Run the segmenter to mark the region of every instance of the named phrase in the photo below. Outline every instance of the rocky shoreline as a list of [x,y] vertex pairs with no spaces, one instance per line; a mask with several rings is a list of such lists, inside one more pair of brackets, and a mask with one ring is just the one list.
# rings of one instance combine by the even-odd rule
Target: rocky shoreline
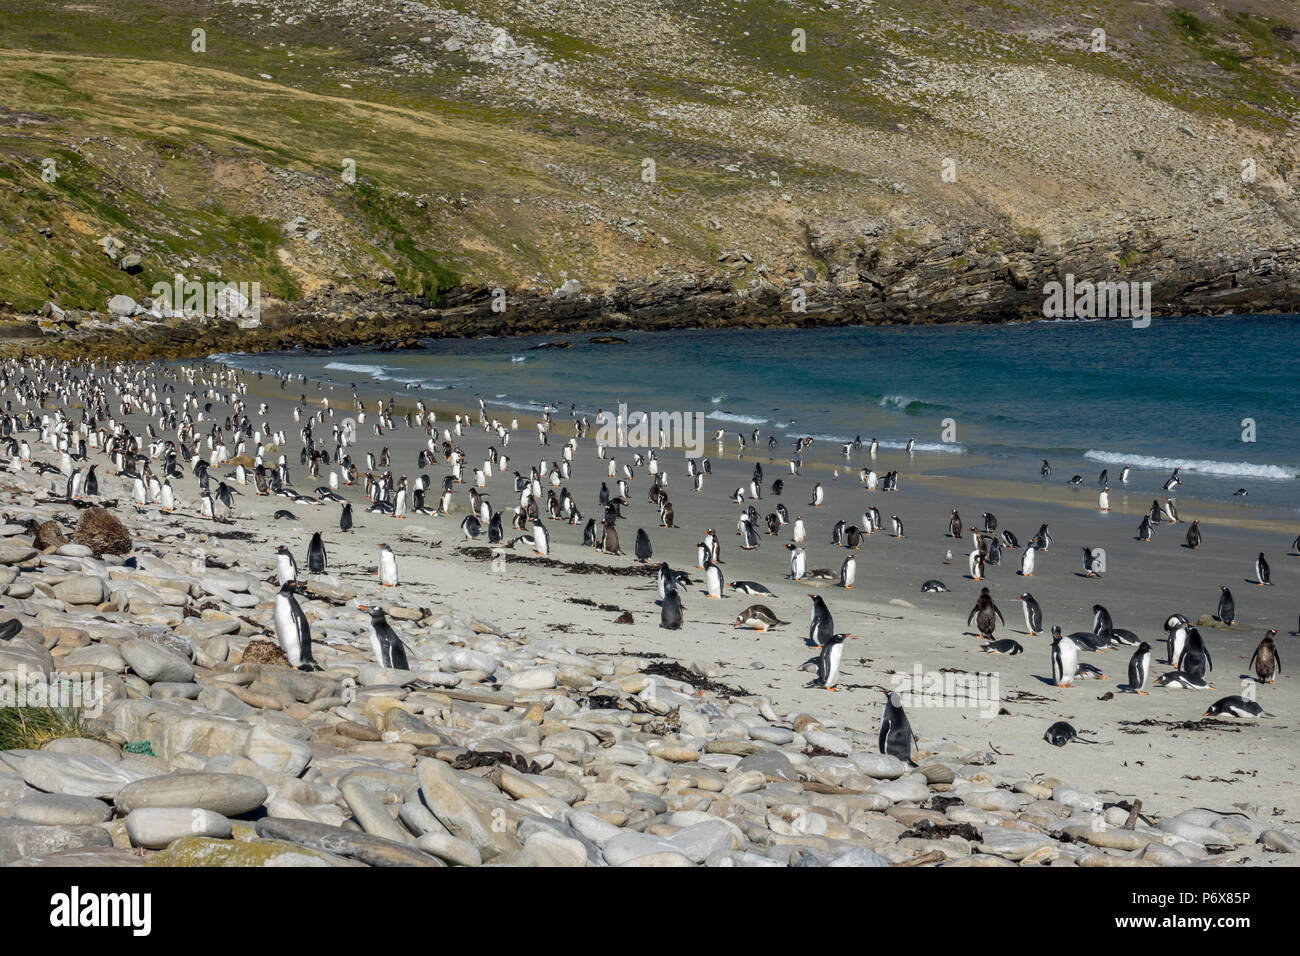
[[[262,307],[259,323],[203,316],[162,317],[147,299],[104,313],[62,311],[49,302],[42,315],[0,315],[0,355],[75,358],[95,356],[119,360],[194,358],[225,351],[257,352],[375,346],[418,349],[421,339],[729,327],[790,328],[850,325],[1023,321],[1043,318],[1044,284],[1074,276],[1098,282],[1150,282],[1150,310],[1155,316],[1300,312],[1300,241],[1232,251],[1212,248],[1200,239],[1117,242],[1098,239],[1051,243],[1023,241],[1006,252],[975,253],[972,248],[1003,248],[1008,237],[943,235],[881,260],[878,247],[869,257],[844,236],[808,233],[808,249],[823,268],[768,267],[740,249],[719,256],[722,271],[707,275],[660,270],[653,278],[619,280],[586,289],[575,279],[554,290],[531,286],[459,286],[435,302],[375,282],[376,292],[324,284],[312,298],[296,303],[272,302]],[[1122,246],[1128,266],[1115,260]]]

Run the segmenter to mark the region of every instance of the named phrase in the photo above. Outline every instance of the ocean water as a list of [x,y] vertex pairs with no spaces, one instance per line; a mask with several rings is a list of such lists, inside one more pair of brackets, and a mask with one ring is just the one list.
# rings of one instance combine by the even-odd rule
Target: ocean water
[[[566,418],[571,404],[588,415],[626,403],[628,411],[700,413],[711,431],[775,434],[785,449],[802,434],[830,442],[877,437],[884,448],[899,447],[913,436],[932,470],[946,462],[975,477],[1036,480],[1039,458],[1051,459],[1054,480],[1081,473],[1092,488],[1101,469],[1109,466],[1114,484],[1124,463],[1150,480],[1182,466],[1185,496],[1229,499],[1241,487],[1250,495],[1238,502],[1296,511],[1300,499],[1300,316],[1235,316],[1156,319],[1141,330],[1126,322],[1072,321],[979,325],[862,327],[800,330],[688,330],[618,333],[628,345],[590,345],[590,334],[512,339],[430,340],[421,351],[362,350],[214,356],[239,368],[285,371],[346,384],[430,393],[427,398],[469,408],[481,397],[490,407],[536,412],[549,405]],[[574,342],[571,349],[534,348],[542,343]]]

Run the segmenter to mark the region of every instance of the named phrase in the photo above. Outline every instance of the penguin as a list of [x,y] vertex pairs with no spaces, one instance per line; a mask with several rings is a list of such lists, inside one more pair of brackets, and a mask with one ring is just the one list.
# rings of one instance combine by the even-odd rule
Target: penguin
[[1043,619],[1041,607],[1031,593],[1025,592],[1016,598],[1021,601],[1028,636],[1033,636],[1042,631],[1042,623]]
[[719,599],[723,598],[723,591],[725,584],[722,572],[718,565],[710,561],[705,565],[705,574],[706,594],[708,598]]
[[882,714],[878,742],[880,753],[893,756],[910,766],[915,766],[912,756],[912,747],[914,735],[897,691],[889,690]]
[[1181,655],[1187,639],[1189,625],[1186,619],[1180,615],[1172,615],[1165,621],[1167,654],[1166,663],[1172,666]]
[[812,647],[820,647],[834,632],[833,620],[830,611],[821,597],[810,593],[808,597],[812,599],[809,632],[807,640],[807,644]]
[[470,514],[463,519],[459,527],[466,541],[472,540],[479,536],[482,532],[481,523],[475,515]]
[[1021,577],[1027,577],[1034,576],[1037,549],[1032,542],[1024,551],[1021,562]]
[[853,635],[843,634],[831,634],[822,646],[819,654],[804,665],[816,664],[817,676],[809,686],[819,687],[832,692],[838,690],[837,684],[845,641]]
[[679,593],[675,588],[667,592],[661,604],[661,614],[660,627],[665,629],[676,630],[681,628],[683,624],[683,607]]
[[1205,642],[1198,629],[1193,626],[1188,626],[1186,642],[1181,653],[1174,662],[1175,668],[1188,676],[1197,679],[1204,679],[1213,668],[1212,658]]
[[1049,726],[1043,738],[1055,747],[1062,747],[1073,741],[1095,745],[1100,742],[1089,741],[1080,736],[1073,726],[1065,721],[1058,721]]
[[321,574],[325,573],[327,565],[326,553],[321,534],[318,530],[313,535],[309,543],[307,557],[308,571],[313,574]]
[[638,529],[635,539],[634,552],[636,561],[645,564],[650,560],[653,552],[650,540],[644,529]]
[[963,525],[958,511],[954,509],[950,513],[949,536],[956,539],[962,537]]
[[1175,689],[1191,689],[1198,690],[1215,689],[1202,677],[1194,676],[1175,670],[1159,676],[1154,681],[1154,686]]
[[1018,539],[1016,535],[1008,529],[1004,529],[1001,533],[1001,536],[1004,547],[1012,549],[1019,549],[1019,544]]
[[852,589],[856,575],[856,559],[853,555],[849,555],[843,562],[840,573],[840,586],[846,589]]
[[399,583],[397,561],[394,553],[387,543],[381,543],[379,547],[380,551],[378,566],[378,572],[381,587],[397,587]]
[[1211,717],[1224,715],[1245,718],[1270,717],[1274,715],[1265,712],[1256,701],[1249,700],[1239,695],[1233,695],[1221,699],[1213,703],[1206,711],[1202,717]]
[[800,548],[793,544],[790,544],[786,546],[791,552],[790,566],[791,570],[790,577],[794,580],[800,580],[805,576],[807,568],[807,553],[805,549]]
[[1099,493],[1098,498],[1098,509],[1103,512],[1107,512],[1110,510],[1109,505],[1109,496],[1110,488],[1107,484]]
[[1052,630],[1053,638],[1051,646],[1052,668],[1053,679],[1058,688],[1071,687],[1078,668],[1077,647],[1073,641],[1064,637],[1059,626],[1053,625]]
[[1152,535],[1152,523],[1149,515],[1144,514],[1139,525],[1137,533],[1137,539],[1143,543],[1150,542]]
[[1101,575],[1100,564],[1091,548],[1084,546],[1081,547],[1082,555],[1082,568],[1085,576],[1089,578],[1096,577]]
[[1276,678],[1281,672],[1282,667],[1279,654],[1273,637],[1278,633],[1278,629],[1270,629],[1262,639],[1252,655],[1248,666],[1254,668],[1259,683],[1275,683]]
[[1256,582],[1258,586],[1271,585],[1270,572],[1270,568],[1263,552],[1260,552],[1255,562]]
[[370,629],[370,643],[375,662],[383,667],[408,671],[409,665],[405,646],[388,621],[382,607],[360,605],[360,610],[369,612],[371,616]]
[[1128,680],[1127,691],[1141,695],[1149,693],[1145,690],[1150,673],[1152,654],[1151,646],[1144,641],[1137,649],[1130,659],[1128,666]]
[[[535,554],[546,558],[549,554],[549,533],[543,523],[534,517],[531,528]],[[608,542],[609,534],[612,530],[612,526],[607,524],[606,540],[607,544],[612,543],[613,547],[612,552],[607,546],[606,553],[619,553],[617,546],[617,538],[614,534],[612,542]]]
[[983,579],[986,559],[984,551],[978,548],[971,551],[968,556],[969,574],[972,580],[978,581]]
[[1164,519],[1173,524],[1178,523],[1178,514],[1176,506],[1172,499],[1167,498],[1162,508]]
[[777,618],[775,614],[765,605],[756,604],[748,607],[738,615],[733,624],[733,628],[749,628],[766,632],[770,628],[790,623]]
[[1193,551],[1199,548],[1202,539],[1198,521],[1193,521],[1188,529],[1186,537],[1186,546]]
[[937,593],[948,592],[949,589],[943,582],[936,579],[929,579],[922,584],[921,589],[922,593]]
[[1217,616],[1220,622],[1229,625],[1235,624],[1235,602],[1231,593],[1227,586],[1221,586],[1221,592],[1218,604],[1217,612]]
[[345,502],[341,511],[339,525],[341,532],[346,533],[351,532],[353,525],[353,516],[351,502]]
[[291,553],[285,546],[282,545],[276,548],[277,576],[280,586],[291,585],[296,585],[297,568],[296,563]]
[[802,543],[806,540],[806,532],[804,523],[801,517],[797,517],[792,528],[792,541],[797,544]]
[[274,605],[273,622],[277,639],[291,666],[306,671],[322,670],[312,657],[310,624],[294,596],[291,584],[284,584],[277,594]]
[[1049,461],[1046,459],[1041,459],[1040,475],[1044,477],[1050,477],[1051,473],[1051,467]]
[[1003,639],[986,643],[981,647],[986,653],[993,654],[1006,654],[1010,656],[1017,655],[1023,652],[1023,646],[1018,642],[1012,639]]
[[974,619],[980,637],[986,640],[992,640],[998,620],[1005,627],[1005,620],[1001,612],[993,601],[987,587],[982,589],[975,605],[968,616],[967,627]]
[[901,538],[905,536],[904,531],[904,526],[902,520],[896,515],[891,515],[891,521],[894,538]]
[[755,582],[749,581],[738,581],[730,584],[730,588],[744,594],[774,598],[777,596],[764,586]]
[[810,504],[813,507],[817,508],[821,507],[824,500],[824,490],[820,482],[816,482],[814,487]]

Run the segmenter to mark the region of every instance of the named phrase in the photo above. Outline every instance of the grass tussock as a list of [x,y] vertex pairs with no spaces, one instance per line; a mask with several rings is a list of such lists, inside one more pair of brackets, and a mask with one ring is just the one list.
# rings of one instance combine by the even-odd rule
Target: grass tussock
[[106,736],[94,727],[79,708],[4,707],[0,709],[0,750],[25,749],[39,750],[52,740],[63,738],[84,738],[104,740]]

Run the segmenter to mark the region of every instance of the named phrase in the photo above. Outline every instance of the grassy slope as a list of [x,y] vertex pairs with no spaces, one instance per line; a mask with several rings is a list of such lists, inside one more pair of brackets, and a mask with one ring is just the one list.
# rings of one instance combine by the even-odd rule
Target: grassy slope
[[[337,4],[287,0],[275,9],[301,11],[299,23],[274,22],[269,5],[130,1],[59,6],[28,0],[0,0],[0,76],[9,109],[37,114],[20,123],[0,112],[0,302],[31,311],[53,296],[65,308],[98,308],[113,291],[140,296],[179,269],[201,279],[259,280],[267,294],[292,300],[326,282],[372,288],[383,269],[406,291],[429,296],[459,280],[557,282],[567,274],[597,280],[650,273],[657,265],[697,269],[741,243],[794,265],[816,263],[801,242],[802,221],[891,213],[901,204],[940,219],[1017,218],[1004,195],[979,183],[941,195],[931,168],[934,155],[973,139],[1014,172],[1022,162],[1003,130],[955,123],[924,87],[929,63],[980,74],[1045,66],[1068,82],[1099,81],[1205,122],[1228,119],[1245,135],[1271,138],[1291,127],[1297,114],[1297,10],[1283,2],[1241,3],[1228,12],[1191,0],[1176,8],[1129,2],[1063,4],[886,0],[859,11],[777,0],[678,0],[539,7],[488,0],[468,8],[557,64],[559,80],[512,89],[507,72],[442,51],[443,24],[402,20],[386,2],[346,16]],[[107,234],[144,259],[138,277],[117,270],[96,245]],[[300,213],[323,232],[315,242],[287,239],[280,225]],[[1087,53],[1087,34],[1095,24],[1107,28],[1110,55]],[[808,54],[790,52],[790,29],[807,29]],[[339,176],[344,159],[356,160],[359,183],[349,187]],[[39,162],[48,156],[58,163],[58,181],[42,182]],[[638,179],[645,155],[657,161],[658,183]],[[194,27],[206,29],[207,53],[189,49]],[[976,81],[968,99],[975,109],[984,97]],[[394,53],[419,67],[394,69]]]

